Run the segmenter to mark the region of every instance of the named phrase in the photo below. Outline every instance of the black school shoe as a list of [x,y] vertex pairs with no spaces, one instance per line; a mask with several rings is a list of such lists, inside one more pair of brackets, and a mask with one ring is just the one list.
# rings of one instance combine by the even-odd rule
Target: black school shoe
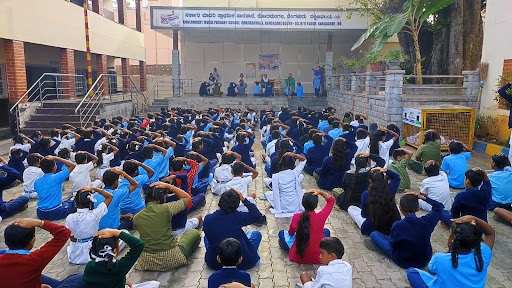
[[265,215],[261,215],[263,216],[256,222],[252,224],[258,227],[260,227],[264,225],[267,225],[267,219]]

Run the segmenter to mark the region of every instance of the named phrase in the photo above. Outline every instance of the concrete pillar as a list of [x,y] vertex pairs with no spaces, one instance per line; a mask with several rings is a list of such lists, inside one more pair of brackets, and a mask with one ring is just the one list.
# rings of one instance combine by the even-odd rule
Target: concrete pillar
[[174,29],[176,30],[173,30],[173,41],[172,62],[172,66],[173,88],[173,97],[177,97],[181,96],[180,81],[181,76],[180,63],[180,57],[178,47],[178,30]]
[[147,74],[146,65],[145,61],[139,61],[139,67],[140,85],[140,92],[147,91]]
[[480,109],[480,103],[478,103],[478,97],[480,90],[480,76],[478,71],[463,71],[462,73],[464,77],[463,80],[463,86],[465,95],[467,98],[469,102],[473,102],[472,108],[473,107]]
[[333,58],[332,39],[333,35],[332,32],[328,32],[326,59],[325,70],[325,82],[326,80],[325,86],[325,90],[329,91],[334,88],[332,73]]
[[92,0],[92,11],[100,15],[104,16],[104,5],[103,0]]
[[127,0],[117,0],[118,8],[118,23],[123,25],[126,24],[127,7],[128,5],[126,1]]
[[404,70],[389,70],[385,72],[386,81],[385,88],[385,115],[386,124],[393,123],[397,125],[402,130],[402,119],[403,107],[402,94]]
[[[64,48],[60,48],[60,58],[61,74],[75,74],[75,69],[74,50]],[[72,99],[76,98],[75,84],[76,78],[73,76],[62,76],[62,95],[64,99]]]
[[[105,55],[100,54],[96,54],[96,60],[97,74],[99,78],[101,74],[108,74],[107,56]],[[99,81],[100,85],[99,89],[103,91],[102,93],[103,95],[107,95],[109,94],[108,83],[108,76],[103,76]]]
[[[17,102],[23,95],[27,90],[26,66],[25,61],[24,46],[24,42],[20,41],[4,39],[4,49],[6,64],[6,69],[8,88],[9,103],[13,104]],[[25,98],[22,102],[26,102]]]
[[126,93],[130,92],[130,82],[128,77],[125,76],[129,76],[128,71],[128,59],[126,58],[121,58],[121,62],[122,74],[124,77],[122,77],[123,79],[123,92]]

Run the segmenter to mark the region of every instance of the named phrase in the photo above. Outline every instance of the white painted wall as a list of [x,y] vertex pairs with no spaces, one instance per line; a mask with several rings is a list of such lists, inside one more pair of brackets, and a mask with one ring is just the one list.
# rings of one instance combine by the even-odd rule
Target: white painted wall
[[508,115],[509,111],[497,109],[497,103],[492,99],[496,96],[493,90],[497,90],[496,86],[498,82],[498,78],[502,73],[504,59],[512,59],[512,12],[512,1],[495,0],[493,1],[487,1],[487,8],[484,26],[484,39],[482,55],[482,62],[489,62],[489,70],[482,93],[481,104],[481,113],[499,115]]

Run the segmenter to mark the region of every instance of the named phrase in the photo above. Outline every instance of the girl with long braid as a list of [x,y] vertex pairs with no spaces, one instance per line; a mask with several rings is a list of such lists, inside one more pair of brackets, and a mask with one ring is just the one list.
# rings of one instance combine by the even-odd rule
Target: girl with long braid
[[[393,144],[399,137],[397,133],[388,129],[379,129],[371,136],[370,145],[370,153],[378,155],[385,160],[385,164],[384,168],[387,168],[389,161],[389,152]],[[392,138],[386,141],[386,133],[392,134]],[[376,166],[372,162],[372,167]]]
[[[110,229],[103,229],[95,234],[90,251],[90,256],[92,260],[86,265],[83,275],[83,280],[87,283],[87,287],[108,288],[123,288],[126,286],[133,288],[156,288],[160,286],[159,281],[151,281],[138,284],[131,284],[126,278],[127,274],[138,259],[143,250],[145,243],[138,238],[120,230]],[[125,256],[120,259],[115,259],[118,252],[118,246],[121,239],[130,246],[130,250]]]
[[[279,244],[284,250],[289,251],[289,260],[293,262],[308,264],[321,264],[319,243],[322,239],[330,236],[330,231],[324,227],[326,221],[333,208],[335,201],[334,197],[327,193],[317,189],[311,189],[304,193],[302,200],[302,204],[305,210],[304,212],[293,215],[288,231],[282,230],[278,233],[279,239]],[[327,202],[326,206],[318,213],[314,211],[318,205],[318,195],[322,196]]]
[[[432,258],[428,266],[430,273],[419,269],[413,268],[407,269],[407,277],[410,283],[413,288],[422,287],[485,287],[487,272],[492,256],[492,250],[495,238],[495,230],[485,221],[473,216],[467,215],[457,219],[453,219],[447,244],[449,249],[448,253],[436,253]],[[482,241],[482,232],[483,234],[483,244]]]
[[[361,208],[353,206],[348,207],[348,212],[351,217],[361,229],[362,235],[369,235],[374,231],[378,231],[386,235],[390,235],[392,224],[401,219],[395,200],[395,195],[400,183],[400,176],[396,173],[390,170],[383,168],[376,167],[371,170],[369,175],[370,183],[368,190],[363,192],[361,198]],[[389,185],[385,176],[390,178]]]

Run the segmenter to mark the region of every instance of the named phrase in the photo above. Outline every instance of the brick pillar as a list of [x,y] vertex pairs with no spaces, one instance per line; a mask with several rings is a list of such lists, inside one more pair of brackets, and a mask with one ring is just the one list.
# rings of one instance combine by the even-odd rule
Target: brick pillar
[[[96,54],[96,61],[97,73],[98,77],[102,74],[107,74],[108,72],[107,57],[108,56],[100,54]],[[103,95],[107,95],[109,94],[108,85],[108,78],[109,77],[105,76],[100,80],[100,88],[103,92],[102,93]]]
[[103,0],[92,0],[92,8],[93,12],[94,12],[100,15],[104,16],[104,5]]
[[123,25],[127,22],[125,22],[127,13],[127,8],[128,4],[127,4],[126,0],[117,0],[118,8],[118,23]]
[[[6,61],[6,69],[8,88],[9,101],[12,105],[19,100],[27,90],[26,66],[25,61],[24,46],[24,42],[4,39],[4,50]],[[25,99],[23,102],[27,101]]]
[[[124,76],[130,75],[128,73],[128,59],[126,58],[121,58],[121,62],[122,74]],[[130,82],[128,77],[122,77],[123,79],[123,92],[127,93],[130,92]]]
[[139,61],[140,80],[140,91],[147,91],[147,76],[146,65],[145,61]]
[[135,0],[135,4],[136,20],[136,30],[140,32],[142,32],[141,17],[141,0]]
[[[60,54],[61,74],[75,74],[74,50],[70,49],[62,48],[60,50]],[[64,99],[73,99],[76,97],[75,84],[75,80],[76,80],[74,76],[62,76],[62,88],[61,92]]]

